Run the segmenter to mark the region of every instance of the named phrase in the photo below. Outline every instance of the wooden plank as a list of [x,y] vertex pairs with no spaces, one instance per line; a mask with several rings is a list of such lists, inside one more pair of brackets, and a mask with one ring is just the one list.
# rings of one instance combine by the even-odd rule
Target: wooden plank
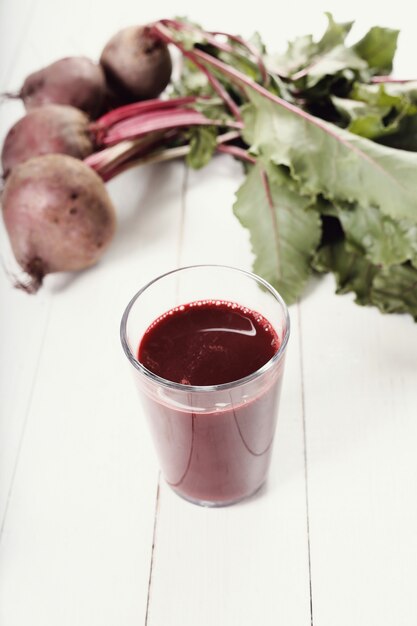
[[119,209],[119,230],[111,248],[101,262],[89,271],[73,276],[50,277],[45,288],[52,294],[53,305],[28,418],[27,428],[11,497],[0,555],[6,575],[0,587],[0,598],[5,624],[87,624],[142,623],[145,618],[158,471],[129,368],[119,342],[119,323],[124,308],[135,291],[155,275],[171,268],[177,255],[181,179],[183,168],[180,163],[128,172],[111,185],[111,192]]
[[[149,626],[212,626],[244,626],[256,623],[271,626],[281,621],[288,625],[300,626],[310,624],[308,556],[305,495],[301,395],[297,311],[293,308],[293,334],[289,351],[275,448],[269,481],[259,494],[246,502],[224,509],[204,509],[183,501],[161,482],[148,621]],[[226,156],[213,161],[204,173],[189,173],[186,199],[184,239],[181,260],[182,265],[204,262],[224,263],[250,269],[250,253],[247,233],[238,224],[231,211],[234,193],[242,177],[241,166]]]
[[235,197],[235,192],[243,179],[243,171],[240,163],[228,156],[222,155],[217,157],[202,171],[196,172],[190,169],[188,173],[186,197],[184,211],[184,227],[182,253],[179,262],[180,266],[195,263],[219,263],[233,266],[238,265],[244,269],[251,270],[251,256],[248,232],[240,226],[233,214],[232,207]]
[[[0,285],[0,436],[1,447],[0,460],[0,538],[2,531],[20,448],[23,439],[28,409],[37,374],[37,367],[48,321],[51,300],[48,293],[44,292],[35,298],[13,288],[14,274],[19,272],[13,257],[3,223],[1,218],[0,223],[0,248],[1,252]],[[20,47],[25,39],[32,23],[36,0],[18,0],[13,3],[2,4],[0,8],[0,44],[1,70],[0,93],[16,89],[18,77],[27,71],[27,57],[21,53]],[[3,100],[0,105],[0,143],[2,143],[9,128],[23,113],[23,105],[17,100]],[[24,19],[18,19],[18,15],[23,15]]]
[[415,326],[410,317],[379,314],[376,310],[362,308],[352,303],[351,297],[335,297],[333,279],[324,280],[303,302],[301,320],[304,368],[313,605],[314,622],[322,626],[362,624],[383,626],[417,623],[417,600],[415,592],[417,577],[417,504],[415,496],[417,489],[417,456],[414,451],[417,434],[417,336]]
[[28,33],[31,27],[38,2],[38,0],[13,0],[13,2],[2,2],[0,5],[0,31],[2,35],[0,39],[0,56],[1,60],[0,69],[0,83],[2,86],[2,91],[17,91],[20,87],[20,83],[14,82],[17,78],[25,76],[20,71],[19,65],[25,58],[24,44],[28,37]]
[[[9,278],[5,273],[1,273],[0,280],[1,307],[0,314],[0,343],[2,347],[0,358],[0,439],[1,443],[0,466],[0,537],[2,530],[20,447],[23,440],[26,421],[32,394],[37,374],[37,368],[48,322],[51,302],[49,294],[45,293],[34,299],[12,287]],[[6,243],[4,233],[2,233],[1,241]]]

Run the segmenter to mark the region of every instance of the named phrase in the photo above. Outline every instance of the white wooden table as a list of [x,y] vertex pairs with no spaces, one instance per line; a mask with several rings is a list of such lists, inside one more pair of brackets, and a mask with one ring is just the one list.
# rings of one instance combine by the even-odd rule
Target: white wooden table
[[[292,329],[277,435],[269,481],[256,497],[230,508],[209,510],[192,505],[173,495],[160,478],[155,455],[118,336],[119,321],[126,302],[141,285],[162,272],[187,263],[218,262],[250,269],[252,260],[248,236],[234,218],[230,207],[242,176],[240,165],[223,155],[201,172],[190,172],[179,162],[127,172],[108,186],[120,214],[117,238],[99,265],[81,274],[51,277],[36,297],[14,290],[3,270],[0,274],[1,305],[0,316],[0,623],[4,626],[322,626],[410,626],[417,623],[417,328],[409,316],[388,316],[354,305],[351,296],[334,296],[334,280],[330,276],[313,285],[299,305],[291,307]],[[358,36],[374,23],[402,28],[396,71],[411,78],[417,75],[415,21],[409,0],[375,6],[358,1],[279,5],[260,0],[248,7],[216,0],[205,3],[119,0],[112,5],[93,0],[4,0],[0,7],[0,91],[16,89],[27,73],[69,53],[96,56],[110,35],[122,26],[185,13],[209,28],[249,34],[257,27],[272,49],[282,49],[288,37],[312,31],[319,34],[324,25],[323,10],[332,10],[338,19],[356,18]],[[1,105],[1,137],[24,110],[18,101]],[[8,263],[5,234],[1,235],[2,258]]]

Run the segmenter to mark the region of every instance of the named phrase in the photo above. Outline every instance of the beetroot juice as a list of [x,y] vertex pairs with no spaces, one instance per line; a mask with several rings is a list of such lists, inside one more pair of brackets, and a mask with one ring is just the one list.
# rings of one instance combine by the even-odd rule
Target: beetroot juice
[[[206,300],[188,303],[170,310],[154,321],[142,336],[138,351],[138,361],[148,370],[162,379],[184,386],[187,401],[185,406],[174,406],[160,398],[145,398],[146,409],[166,481],[178,493],[191,500],[206,503],[226,504],[240,499],[256,491],[264,481],[269,463],[277,413],[277,393],[281,377],[269,375],[254,395],[250,391],[253,384],[248,378],[270,361],[280,348],[280,339],[271,324],[262,315],[236,303],[216,300]],[[201,410],[201,397],[214,392],[220,395],[215,408]],[[241,380],[241,385],[210,391],[196,388],[223,386]],[[220,401],[225,393],[228,402]],[[185,386],[191,386],[189,395]]]
[[132,366],[143,409],[149,425],[164,478],[176,493],[193,502],[208,506],[220,506],[237,502],[257,491],[266,478],[271,456],[285,356],[290,330],[290,324],[287,307],[275,289],[260,277],[240,269],[218,265],[196,265],[173,270],[152,280],[137,292],[126,307],[121,323],[121,342],[126,355]]
[[210,386],[223,384],[241,379],[260,369],[279,349],[279,338],[269,322],[259,314],[235,303],[209,300],[193,302],[176,308],[167,312],[154,321],[144,334],[139,347],[138,359],[144,366],[155,374],[170,381],[192,386]]

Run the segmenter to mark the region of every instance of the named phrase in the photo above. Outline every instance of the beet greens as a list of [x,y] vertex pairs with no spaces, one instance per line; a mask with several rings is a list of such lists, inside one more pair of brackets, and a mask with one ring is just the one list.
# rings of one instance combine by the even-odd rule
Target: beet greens
[[[217,37],[185,22],[165,20],[153,25],[164,41],[176,45],[187,59],[178,89],[179,94],[222,95],[206,78],[209,72],[239,107],[239,120],[243,118],[240,147],[256,159],[237,195],[234,211],[244,227],[249,228],[255,257],[254,270],[272,283],[290,303],[302,294],[309,275],[314,271],[335,273],[339,292],[353,291],[359,304],[374,304],[384,311],[410,312],[417,321],[417,153],[404,151],[405,128],[417,127],[417,82],[398,82],[382,75],[391,71],[398,31],[373,27],[358,44],[347,46],[344,41],[353,24],[338,24],[328,14],[328,29],[317,43],[310,37],[289,44],[286,54],[275,57],[268,56],[259,38],[254,42],[264,63],[236,37],[227,37],[216,45]],[[338,223],[331,236],[326,224],[330,218]],[[223,98],[225,111],[234,112],[227,99]],[[268,68],[269,81],[264,78],[264,65]],[[407,148],[414,146],[407,137]]]
[[[273,284],[290,304],[300,297],[312,272],[334,272],[338,293],[354,292],[358,304],[378,306],[384,312],[407,312],[417,319],[417,81],[401,80],[391,75],[399,31],[374,26],[356,45],[345,44],[353,22],[338,23],[327,13],[328,25],[322,37],[316,42],[311,35],[295,39],[284,53],[269,55],[258,34],[248,40],[222,32],[209,32],[186,20],[165,19],[143,27],[131,27],[116,34],[105,47],[100,60],[110,87],[126,105],[110,111],[87,127],[98,149],[84,160],[105,181],[133,166],[184,157],[191,168],[202,168],[216,152],[227,153],[244,162],[246,177],[236,196],[234,211],[243,226],[249,229],[255,259],[254,270]],[[172,65],[167,46],[175,46],[182,55],[180,78],[168,85]],[[156,60],[155,86],[147,89],[151,75],[139,76],[152,57]],[[163,99],[155,98],[169,85]],[[136,55],[142,59],[137,65],[131,62]]]

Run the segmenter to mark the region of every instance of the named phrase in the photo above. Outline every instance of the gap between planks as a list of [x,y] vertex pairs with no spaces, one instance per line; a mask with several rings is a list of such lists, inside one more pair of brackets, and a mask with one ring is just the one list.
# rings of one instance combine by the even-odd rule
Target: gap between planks
[[183,177],[180,192],[180,220],[179,225],[177,245],[176,262],[176,268],[181,267],[181,263],[182,253],[184,241],[185,221],[186,213],[186,199],[189,176],[189,169],[186,163],[184,161],[183,168]]
[[305,503],[306,509],[307,548],[309,581],[309,585],[310,621],[310,626],[313,626],[313,601],[312,578],[311,555],[310,527],[309,516],[309,502],[308,479],[308,462],[307,445],[306,422],[305,397],[304,378],[303,344],[302,337],[301,305],[299,301],[297,303],[298,324],[299,338],[299,357],[300,369],[301,391],[302,423],[303,448],[304,464]]
[[145,619],[145,626],[148,626],[148,622],[150,605],[150,600],[152,584],[153,567],[154,561],[154,556],[156,541],[157,531],[158,517],[160,497],[160,487],[161,473],[159,470],[158,477],[156,494],[155,505],[155,510],[153,532],[152,544],[150,566],[149,572],[148,587],[146,608]]

